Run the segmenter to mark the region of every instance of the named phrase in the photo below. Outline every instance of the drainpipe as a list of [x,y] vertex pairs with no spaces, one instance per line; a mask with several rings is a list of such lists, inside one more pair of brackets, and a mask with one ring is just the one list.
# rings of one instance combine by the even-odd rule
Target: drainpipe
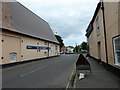
[[108,52],[107,47],[107,42],[106,29],[105,17],[104,8],[104,4],[103,0],[101,1],[102,7],[102,9],[101,7],[103,14],[102,12],[103,16],[103,21],[104,33],[105,46],[106,58],[107,68],[107,72],[109,69],[108,56],[108,54],[107,50]]

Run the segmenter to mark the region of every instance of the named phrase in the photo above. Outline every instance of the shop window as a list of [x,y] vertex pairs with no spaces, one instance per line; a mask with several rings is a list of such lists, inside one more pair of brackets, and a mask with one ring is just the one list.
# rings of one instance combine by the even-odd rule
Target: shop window
[[96,32],[97,36],[100,35],[100,30],[99,21],[99,17],[97,17],[96,22]]
[[120,66],[120,36],[118,37],[117,37],[113,39],[114,43],[114,50],[115,60],[115,64],[119,66]]
[[13,52],[9,54],[10,61],[13,62],[17,60],[17,53]]

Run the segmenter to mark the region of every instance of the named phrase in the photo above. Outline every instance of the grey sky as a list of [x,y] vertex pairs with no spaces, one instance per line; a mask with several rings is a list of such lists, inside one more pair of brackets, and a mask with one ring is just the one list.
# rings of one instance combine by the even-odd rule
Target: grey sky
[[86,34],[86,29],[89,23],[92,18],[94,12],[98,2],[100,1],[98,0],[33,0],[17,0],[32,11],[45,20],[49,23],[54,33],[57,32],[57,34],[61,36],[63,39],[66,46],[70,46],[68,45],[75,46],[77,42],[78,45],[79,44],[84,41],[86,41],[85,32]]

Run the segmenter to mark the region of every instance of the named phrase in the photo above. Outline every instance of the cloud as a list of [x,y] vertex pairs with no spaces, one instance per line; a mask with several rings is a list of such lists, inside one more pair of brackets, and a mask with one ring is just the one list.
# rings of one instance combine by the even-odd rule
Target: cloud
[[29,0],[29,2],[24,0],[25,1],[19,0],[18,0],[35,13],[42,18],[47,21],[50,25],[53,31],[53,32],[57,32],[57,34],[58,34],[63,38],[65,45],[74,45],[75,47],[75,43],[76,43],[80,44],[82,41],[86,41],[85,32],[88,25],[93,15],[95,9],[99,0]]

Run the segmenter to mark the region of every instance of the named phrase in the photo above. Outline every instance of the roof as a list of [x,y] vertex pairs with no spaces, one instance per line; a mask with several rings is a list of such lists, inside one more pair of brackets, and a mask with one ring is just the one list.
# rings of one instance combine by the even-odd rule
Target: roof
[[87,30],[85,31],[87,32],[86,35],[88,37],[89,37],[93,29],[93,23],[97,15],[99,10],[100,10],[101,4],[101,3],[100,1],[97,5],[97,7],[95,11],[92,19],[89,25],[88,26]]
[[[8,7],[10,10],[10,11],[12,18],[13,22],[12,23],[12,28],[8,28],[12,31],[22,33],[26,35],[27,35],[38,38],[49,41],[56,43],[59,43],[56,38],[49,24],[41,18],[28,9],[24,6],[18,2],[7,2]],[[7,26],[6,28],[8,29]]]
[[75,48],[72,46],[68,46],[68,48]]

